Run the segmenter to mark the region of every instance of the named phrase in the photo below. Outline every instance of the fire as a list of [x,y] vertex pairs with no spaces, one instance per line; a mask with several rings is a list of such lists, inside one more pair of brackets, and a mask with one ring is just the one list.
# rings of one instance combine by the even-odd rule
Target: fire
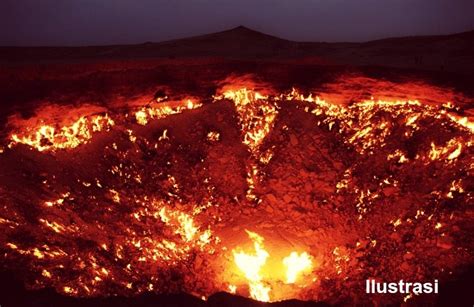
[[207,134],[207,139],[212,142],[215,142],[220,140],[220,134],[218,132],[212,131]]
[[300,254],[296,252],[292,252],[291,254],[283,259],[283,264],[287,267],[286,278],[286,283],[291,284],[295,283],[298,276],[301,272],[307,271],[312,268],[312,263],[310,255],[308,253],[304,252]]
[[195,219],[192,215],[182,211],[170,208],[169,205],[159,201],[153,201],[151,207],[153,210],[140,211],[133,213],[133,217],[139,221],[143,218],[145,219],[152,217],[161,221],[174,236],[168,236],[168,238],[158,239],[143,237],[130,240],[131,244],[143,252],[140,259],[144,262],[161,260],[175,262],[183,260],[187,258],[193,250],[198,250],[208,253],[214,253],[213,245],[219,242],[219,238],[214,236],[210,228],[204,229],[198,225]]
[[[270,253],[266,250],[263,244],[264,238],[256,233],[246,230],[246,232],[253,243],[254,253],[247,253],[241,250],[233,250],[234,262],[238,268],[244,275],[248,283],[251,297],[257,300],[267,302],[275,298],[270,298],[270,292],[277,289],[279,283],[284,282],[287,284],[295,284],[300,273],[308,272],[313,268],[312,257],[306,252],[299,253],[291,250],[290,254],[282,259],[277,257],[270,257]],[[280,291],[280,293],[275,293],[275,297],[285,297],[285,294]],[[272,263],[269,263],[271,259]]]
[[[250,89],[244,87],[237,89],[228,89],[220,96],[214,97],[216,101],[220,100],[224,98],[233,101],[235,107],[240,119],[241,129],[243,136],[243,143],[248,146],[253,155],[256,160],[260,160],[272,155],[272,153],[268,152],[264,154],[260,153],[259,149],[269,132],[273,129],[275,120],[278,113],[274,99],[270,99],[271,97]],[[256,196],[253,191],[258,183],[259,169],[253,160],[247,170],[247,180],[248,186],[247,195],[247,199],[252,200],[256,200]]]
[[473,121],[466,117],[462,117],[452,114],[447,114],[448,118],[453,122],[464,128],[472,133],[474,133],[474,121]]
[[144,107],[139,110],[135,112],[135,118],[137,123],[144,126],[152,119],[161,119],[171,115],[182,113],[183,111],[188,110],[196,109],[202,106],[203,104],[197,103],[190,99],[185,99],[187,100],[177,102],[173,102],[161,103],[154,107]]
[[446,146],[436,146],[432,141],[431,145],[431,149],[429,153],[429,158],[432,160],[437,160],[443,157],[444,157],[448,160],[452,160],[455,159],[461,154],[462,150],[463,144],[455,139],[451,139],[451,140],[447,142]]
[[251,297],[257,300],[266,302],[270,300],[269,293],[271,289],[262,283],[262,278],[260,271],[265,264],[270,254],[263,248],[263,237],[253,232],[246,230],[249,237],[253,242],[255,253],[253,254],[248,254],[242,251],[239,252],[233,251],[234,259],[236,265],[244,274],[249,283],[250,293]]
[[278,113],[274,104],[269,100],[269,96],[262,95],[258,92],[245,88],[241,88],[236,90],[228,90],[224,92],[222,96],[216,97],[216,101],[223,98],[233,101],[240,118],[241,124],[241,128],[244,134],[244,138],[243,142],[253,151],[257,150],[274,125],[274,121]]
[[[199,231],[199,227],[196,226],[193,218],[189,215],[185,213],[177,211],[172,211],[164,207],[159,211],[159,215],[162,221],[168,225],[177,224],[176,230],[175,232],[180,235],[188,242],[192,241],[195,238]],[[210,235],[210,230],[206,230],[200,235],[198,240],[199,244],[203,244],[208,243]]]
[[34,128],[28,128],[27,132],[19,134],[12,134],[10,146],[17,144],[23,144],[28,145],[40,151],[53,151],[59,149],[72,149],[88,142],[92,137],[94,132],[107,131],[115,124],[113,120],[106,115],[98,115],[87,117],[85,116],[81,117],[76,121],[70,125],[64,126],[59,128],[53,125],[44,125]]
[[237,291],[237,286],[233,285],[229,285],[228,288],[229,293],[235,294]]

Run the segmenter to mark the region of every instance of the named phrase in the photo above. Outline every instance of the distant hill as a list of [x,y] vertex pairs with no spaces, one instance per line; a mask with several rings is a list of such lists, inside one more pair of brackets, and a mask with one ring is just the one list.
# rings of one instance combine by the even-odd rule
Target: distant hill
[[182,57],[207,56],[238,57],[248,57],[276,55],[284,51],[286,52],[293,47],[297,45],[297,43],[271,36],[241,26],[233,29],[216,33],[188,38],[155,43],[149,42],[141,44],[131,45],[92,46],[80,47],[0,47],[0,55],[2,60],[32,60],[36,59],[43,60],[48,59],[52,60],[73,59],[104,58]]
[[378,65],[421,69],[474,72],[474,31],[451,35],[392,38],[360,43],[295,42],[258,32],[241,26],[236,28],[216,33],[181,39],[155,43],[151,42],[133,45],[90,46],[84,47],[0,47],[0,62],[19,62],[86,60],[150,58],[215,57],[252,60],[269,59],[277,60],[282,59],[315,58],[323,59],[325,63],[349,65]]

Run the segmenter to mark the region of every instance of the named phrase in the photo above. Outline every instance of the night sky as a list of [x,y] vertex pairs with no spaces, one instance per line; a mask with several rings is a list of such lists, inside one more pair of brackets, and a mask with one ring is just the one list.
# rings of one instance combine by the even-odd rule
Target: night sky
[[241,25],[270,34],[297,41],[362,41],[397,36],[445,34],[474,30],[474,0],[242,0],[238,1],[222,0],[26,0],[0,0],[0,45],[98,45],[122,43],[142,43],[148,41],[160,41],[220,31]]

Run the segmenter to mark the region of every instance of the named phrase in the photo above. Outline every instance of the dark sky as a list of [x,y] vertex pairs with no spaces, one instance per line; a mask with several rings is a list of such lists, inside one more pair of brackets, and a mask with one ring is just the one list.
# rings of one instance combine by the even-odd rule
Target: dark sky
[[264,32],[292,40],[303,41],[364,41],[381,38],[399,36],[455,33],[474,29],[474,0],[239,0],[47,0],[0,0],[0,45],[80,45],[126,43],[141,43],[147,41],[160,41],[219,31],[242,25]]

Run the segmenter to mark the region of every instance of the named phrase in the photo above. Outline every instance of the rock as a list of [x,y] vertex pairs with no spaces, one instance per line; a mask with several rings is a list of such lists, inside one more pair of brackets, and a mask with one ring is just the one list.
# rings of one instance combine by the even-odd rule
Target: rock
[[391,196],[397,193],[398,192],[398,188],[390,186],[383,188],[383,192],[385,196]]
[[303,169],[302,168],[299,172],[300,177],[302,177],[299,179],[306,179],[308,176],[308,172]]
[[246,215],[250,215],[252,212],[249,208],[245,208],[243,209],[242,210],[242,214]]
[[294,134],[290,134],[290,142],[292,146],[295,146],[299,144],[297,143],[299,143],[297,138]]
[[364,249],[368,246],[369,242],[369,240],[365,240],[363,239],[359,241],[360,243],[358,247],[356,248],[359,249]]
[[390,238],[398,242],[402,242],[400,241],[402,240],[400,235],[396,232],[393,232],[390,236]]
[[296,220],[300,219],[302,215],[301,214],[301,213],[296,210],[292,210],[290,213],[290,216],[295,220]]
[[197,256],[194,262],[194,269],[198,270],[202,265],[203,261],[203,259],[199,256]]
[[411,271],[412,267],[409,263],[405,261],[406,262],[403,262],[400,266],[400,268],[401,270],[406,272]]
[[268,213],[270,213],[270,214],[274,212],[274,209],[270,206],[266,206],[264,210]]
[[276,205],[277,203],[277,198],[272,194],[267,194],[267,198],[270,203]]
[[333,163],[333,167],[336,169],[342,169],[344,167],[343,163],[338,161],[334,161]]
[[437,241],[437,246],[444,249],[451,249],[453,246],[452,238],[448,236],[442,236],[444,237],[440,237]]
[[421,235],[422,231],[423,233],[423,228],[422,226],[418,226],[417,228],[416,226],[414,233],[416,236]]
[[411,253],[407,253],[402,257],[406,260],[409,260],[414,258],[414,255]]

